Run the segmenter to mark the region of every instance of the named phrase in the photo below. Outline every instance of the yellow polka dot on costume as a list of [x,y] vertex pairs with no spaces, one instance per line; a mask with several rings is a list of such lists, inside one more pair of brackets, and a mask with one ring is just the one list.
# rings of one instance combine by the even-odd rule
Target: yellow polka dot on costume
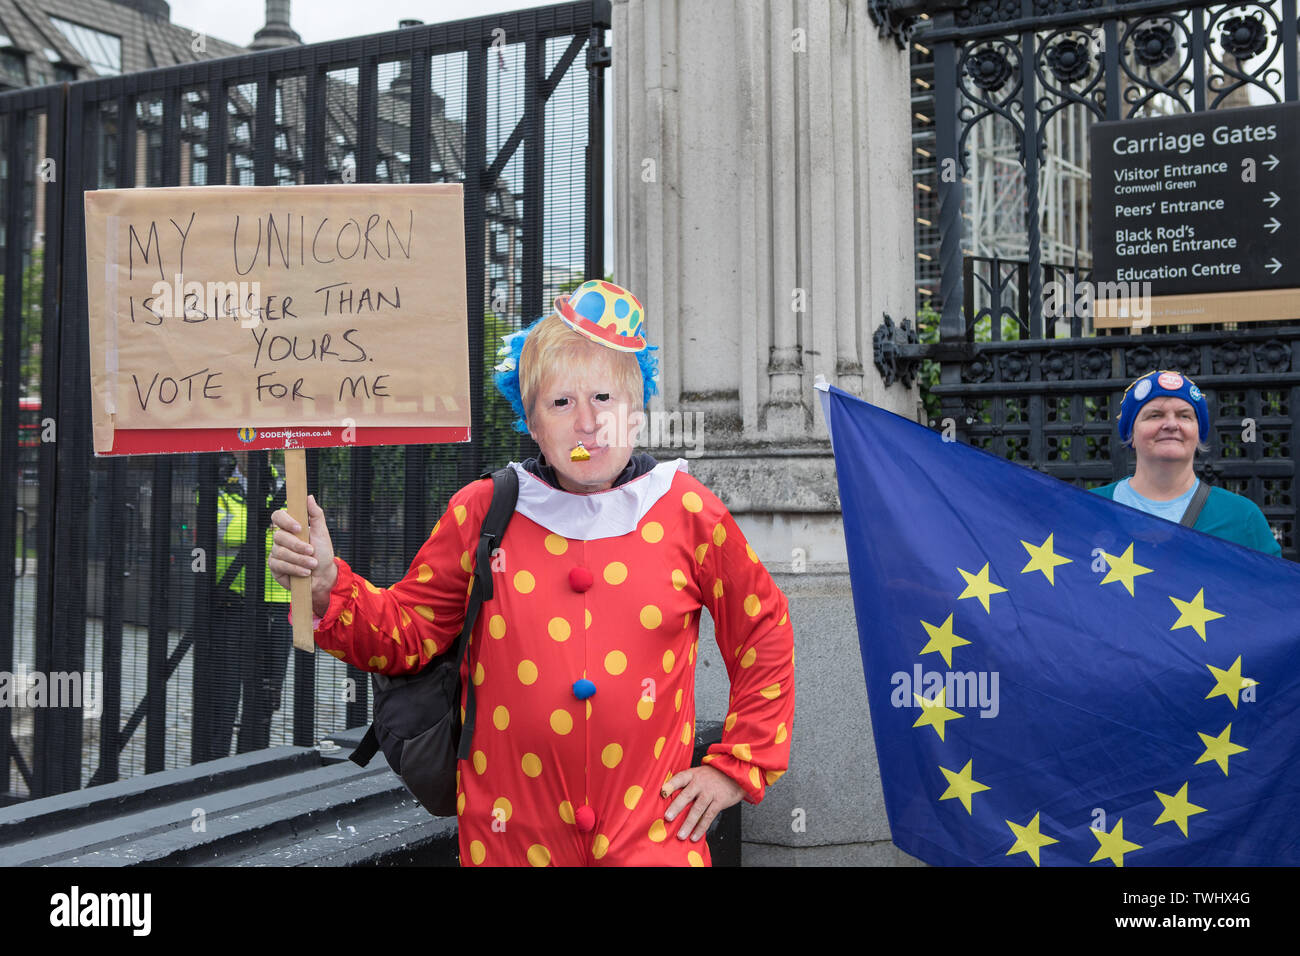
[[422,643],[425,655],[430,658],[436,655],[437,651],[437,647],[436,643],[433,639],[425,638]]
[[530,778],[537,778],[542,772],[542,765],[540,759],[536,754],[531,753],[527,753],[523,755],[521,763],[523,772]]
[[675,707],[675,711],[680,711],[683,697],[683,689],[679,688],[676,693],[674,701]]
[[659,627],[662,623],[662,614],[658,607],[654,605],[646,605],[641,609],[639,617],[641,625],[648,630],[653,630]]
[[565,538],[557,534],[552,533],[547,535],[544,541],[544,545],[547,551],[553,555],[559,556],[565,553],[568,547],[568,543]]
[[477,686],[482,684],[485,676],[484,668],[481,662],[477,662],[473,676],[473,683]]
[[692,667],[694,665],[698,643],[698,638],[691,644],[689,655],[689,663]]
[[628,570],[626,565],[619,561],[614,561],[605,566],[603,573],[603,577],[606,582],[611,585],[618,585],[624,582],[628,575]]
[[486,766],[486,756],[484,752],[480,750],[475,750],[472,755],[472,763],[477,774],[481,775],[485,772]]
[[675,653],[670,649],[665,651],[662,660],[662,666],[665,673],[671,673],[672,670],[675,663]]
[[436,535],[440,527],[440,518],[436,523],[430,534],[431,538]]
[[704,543],[699,545],[694,552],[694,556],[697,563],[702,563],[707,552],[708,544]]
[[[326,652],[337,659],[343,659],[345,656],[345,652],[341,650],[331,649],[326,649]],[[426,646],[432,642],[426,641]]]
[[514,585],[517,591],[522,594],[528,594],[532,592],[535,586],[535,578],[531,573],[525,570],[517,571],[514,577]]
[[506,634],[506,622],[503,616],[499,614],[493,614],[489,621],[488,630],[492,638],[497,639],[501,639]]
[[527,851],[527,858],[530,864],[535,867],[547,867],[550,863],[551,857],[549,849],[542,844],[532,844]]
[[708,753],[701,758],[703,763],[708,763],[712,762],[717,755],[713,753]]
[[667,833],[666,827],[662,819],[657,819],[651,825],[649,829],[649,839],[657,843],[662,842],[666,839]]
[[368,580],[365,580],[364,582],[367,589],[371,592],[377,594],[381,593],[381,590]]
[[425,605],[418,605],[413,608],[417,614],[423,618],[431,622],[435,620],[435,612],[429,607]]
[[429,581],[433,575],[433,569],[428,565],[423,563],[418,566],[417,573],[417,580],[422,583]]
[[778,622],[778,626],[783,626],[787,623],[788,617],[788,613],[784,613],[780,621]]
[[385,656],[379,655],[381,656],[372,656],[368,662],[368,666],[376,670],[383,670],[387,665],[389,659]]
[[704,867],[704,861],[701,855],[695,851],[689,851],[687,855],[688,861],[691,867]]
[[459,526],[463,525],[467,516],[467,509],[462,505],[458,505],[453,508],[453,513]]
[[528,659],[522,659],[517,666],[517,674],[519,681],[525,685],[531,685],[537,680],[538,674],[538,669],[535,663]]
[[466,798],[465,794],[462,791],[457,798],[457,816],[462,815],[464,810]]
[[724,722],[724,731],[730,731],[737,721],[738,717],[736,713],[733,712],[728,714]]
[[761,785],[760,773],[757,767],[751,767],[748,776],[751,783],[756,788]]
[[350,610],[345,609],[340,612],[339,618],[345,625],[350,626],[352,625],[354,618],[354,613]]
[[562,735],[567,735],[572,731],[573,725],[573,720],[570,714],[566,711],[562,709],[557,709],[552,712],[549,720],[552,730],[556,733]]
[[604,834],[598,834],[595,838],[592,845],[592,854],[594,859],[601,859],[607,853],[609,845],[609,840]]
[[641,535],[646,542],[653,544],[657,543],[662,540],[664,533],[663,527],[660,523],[652,521],[645,524],[641,531]]
[[683,630],[689,628],[691,621],[691,616],[690,612],[687,612],[684,617]]
[[625,654],[621,651],[617,650],[612,650],[605,656],[604,665],[608,673],[616,676],[622,674],[626,668],[627,664],[627,659]]
[[485,847],[479,840],[473,840],[470,845],[470,855],[472,862],[476,865],[482,864],[486,855]]
[[656,759],[659,759],[666,741],[666,737],[659,737],[656,742],[654,748],[654,755]]
[[721,579],[716,579],[712,591],[715,599],[719,599],[723,596],[724,590],[724,586]]
[[686,722],[683,727],[682,738],[682,743],[689,746],[692,742],[692,735],[691,730],[692,730],[690,722]]
[[505,797],[499,797],[493,804],[493,814],[494,818],[500,818],[503,816],[506,821],[510,819],[513,813],[513,809],[511,801]]
[[624,797],[624,804],[628,810],[634,810],[638,803],[643,793],[643,788],[639,786],[633,785],[626,790]]
[[493,721],[494,725],[497,729],[502,731],[506,730],[509,724],[510,717],[508,709],[505,705],[500,705],[493,711]]
[[573,824],[575,820],[574,811],[570,802],[566,800],[561,802],[558,807],[558,812],[561,819],[564,823]]
[[726,531],[724,526],[720,523],[715,526],[713,533],[713,542],[719,547],[723,545],[726,539]]
[[359,587],[354,584],[352,588],[350,593],[352,598],[355,599],[359,596]]
[[623,748],[617,743],[611,743],[602,750],[601,756],[601,760],[605,767],[609,769],[614,769],[621,762],[623,755]]
[[765,771],[764,776],[765,781],[768,786],[772,785],[784,775],[785,771]]
[[748,762],[752,760],[751,748],[748,743],[735,744],[732,748],[732,754],[737,758]]
[[788,734],[786,726],[784,722],[778,724],[778,726],[774,740],[775,744],[781,744],[788,738]]
[[780,684],[778,682],[763,688],[759,691],[760,695],[767,699],[772,700],[778,698],[780,691]]
[[592,616],[590,610],[585,610],[585,628],[590,629],[592,621]]
[[460,557],[460,567],[467,573],[471,572],[472,568],[471,560],[468,551],[464,551]]
[[703,505],[700,496],[696,493],[692,491],[684,494],[682,498],[682,503],[686,510],[692,513],[699,513],[702,509]]
[[398,625],[394,624],[392,630],[390,637],[396,642],[400,644],[401,640],[399,633]]
[[750,560],[754,563],[758,563],[759,560],[757,555],[752,546],[746,543],[746,552]]
[[590,720],[592,713],[592,704],[590,699],[587,699],[585,703],[586,706],[585,711],[585,719]]
[[638,717],[643,720],[647,720],[653,715],[654,701],[650,698],[643,695],[638,701],[636,708]]
[[559,643],[565,641],[571,636],[571,628],[567,620],[561,617],[553,617],[548,624],[548,632],[551,638]]
[[685,588],[688,582],[687,577],[684,572],[678,569],[673,569],[671,576],[672,584],[675,589],[679,591]]
[[751,648],[746,651],[740,662],[742,668],[747,668],[753,665],[757,656],[756,648]]
[[761,608],[761,603],[756,594],[750,594],[745,598],[744,605],[745,612],[748,616],[753,617],[757,615]]

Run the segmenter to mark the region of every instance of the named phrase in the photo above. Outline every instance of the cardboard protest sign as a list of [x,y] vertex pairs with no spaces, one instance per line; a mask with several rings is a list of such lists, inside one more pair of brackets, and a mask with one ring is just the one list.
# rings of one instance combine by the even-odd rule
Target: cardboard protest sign
[[455,184],[376,185],[347,184],[331,186],[243,187],[219,186],[91,191],[85,194],[88,305],[96,455],[468,441],[470,414],[462,186]]

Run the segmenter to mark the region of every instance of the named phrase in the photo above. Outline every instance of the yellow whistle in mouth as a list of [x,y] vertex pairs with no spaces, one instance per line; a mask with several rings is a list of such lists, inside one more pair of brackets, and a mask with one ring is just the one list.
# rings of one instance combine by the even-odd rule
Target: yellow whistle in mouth
[[571,450],[570,457],[570,461],[585,461],[590,460],[591,455],[580,442],[575,448]]

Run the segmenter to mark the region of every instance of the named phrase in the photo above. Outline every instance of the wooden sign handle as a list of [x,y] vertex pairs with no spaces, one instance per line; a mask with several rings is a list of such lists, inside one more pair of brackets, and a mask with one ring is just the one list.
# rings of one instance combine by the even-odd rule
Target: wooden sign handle
[[[309,541],[309,526],[307,510],[307,488],[305,448],[285,449],[286,483],[286,507],[289,513],[302,527],[297,537],[304,541]],[[310,652],[315,651],[312,624],[311,578],[294,576],[291,580],[291,595],[293,642],[295,648]]]

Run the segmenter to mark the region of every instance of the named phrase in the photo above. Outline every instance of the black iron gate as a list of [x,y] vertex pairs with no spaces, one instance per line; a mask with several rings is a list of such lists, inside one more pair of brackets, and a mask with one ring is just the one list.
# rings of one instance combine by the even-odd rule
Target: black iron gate
[[[339,182],[461,182],[465,190],[473,444],[308,451],[308,480],[329,516],[337,551],[377,583],[399,579],[449,494],[485,469],[526,451],[508,425],[514,416],[483,382],[499,336],[540,314],[554,295],[603,270],[604,78],[609,0],[589,1],[232,58],[0,96],[0,194],[4,268],[3,389],[0,393],[0,546],[15,555],[15,574],[0,579],[0,681],[9,676],[10,706],[0,706],[0,804],[228,754],[235,743],[245,750],[250,719],[270,725],[269,742],[311,745],[328,733],[365,723],[369,712],[366,677],[329,657],[288,651],[287,604],[267,602],[263,538],[273,504],[275,453],[250,453],[244,475],[249,515],[243,592],[232,607],[217,590],[216,555],[219,462],[212,454],[95,459],[91,447],[83,192],[99,188],[224,184],[281,185]],[[31,695],[35,676],[79,675],[83,706],[52,706]],[[221,662],[227,651],[257,660],[273,678]]]
[[921,329],[927,344],[883,346],[895,331],[878,332],[878,353],[898,356],[903,367],[884,362],[886,376],[938,363],[928,417],[934,427],[954,426],[961,439],[1077,484],[1093,487],[1133,473],[1129,454],[1114,437],[1120,394],[1128,381],[1155,368],[1182,369],[1207,393],[1213,424],[1209,453],[1198,457],[1197,469],[1207,480],[1249,497],[1261,506],[1288,558],[1297,559],[1295,455],[1300,445],[1300,321],[1096,331],[1085,313],[1052,314],[1045,291],[1091,281],[1091,207],[1086,170],[1088,126],[1098,121],[1296,101],[1300,96],[1296,0],[1233,3],[1109,2],[1102,0],[975,0],[936,15],[911,34],[913,61],[932,60],[932,81],[922,78],[933,108],[933,147],[917,149],[932,165],[918,174],[918,217],[930,216],[928,197],[938,194],[938,329]]

